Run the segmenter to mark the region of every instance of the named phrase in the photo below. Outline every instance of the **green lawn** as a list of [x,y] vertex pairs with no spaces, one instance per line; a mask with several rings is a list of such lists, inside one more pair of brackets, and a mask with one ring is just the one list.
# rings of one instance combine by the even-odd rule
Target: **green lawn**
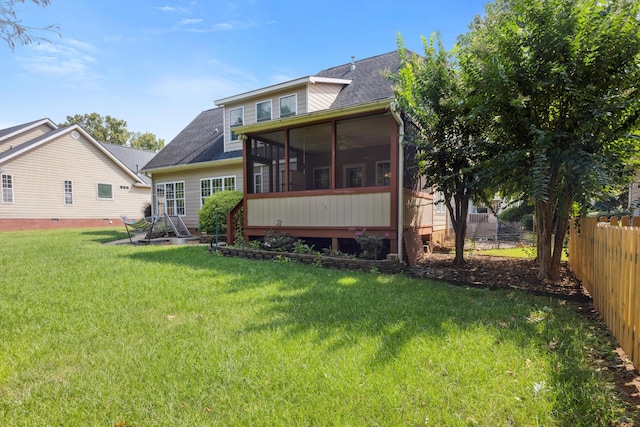
[[[501,257],[521,258],[536,259],[536,246],[529,246],[531,247],[517,248],[491,249],[478,251],[478,255],[487,255]],[[561,258],[564,262],[568,260],[567,254],[564,251]]]
[[208,254],[204,246],[106,246],[101,243],[125,236],[110,229],[0,233],[0,426],[110,426],[124,422],[129,426],[514,426],[617,425],[624,415],[612,384],[592,363],[594,350],[611,357],[611,345],[600,332],[577,315],[571,304],[514,292],[467,289],[412,278],[330,270],[291,263],[230,259]]

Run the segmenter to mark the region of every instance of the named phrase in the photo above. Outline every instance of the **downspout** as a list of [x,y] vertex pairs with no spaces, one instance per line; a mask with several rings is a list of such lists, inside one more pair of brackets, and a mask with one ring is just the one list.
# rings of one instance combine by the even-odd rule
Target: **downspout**
[[392,115],[398,123],[399,127],[398,144],[398,225],[398,234],[397,238],[398,256],[398,261],[403,262],[403,215],[404,201],[403,197],[404,181],[404,152],[403,148],[404,136],[404,122],[401,117],[399,112],[397,103],[392,102],[390,106]]

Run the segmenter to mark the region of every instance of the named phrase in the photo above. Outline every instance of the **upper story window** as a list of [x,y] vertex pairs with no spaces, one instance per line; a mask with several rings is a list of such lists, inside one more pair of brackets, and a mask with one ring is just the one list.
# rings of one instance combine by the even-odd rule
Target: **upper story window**
[[230,109],[229,112],[229,125],[231,129],[231,140],[236,141],[240,139],[239,135],[233,132],[233,127],[240,126],[244,125],[244,107],[238,107],[240,108]]
[[266,101],[256,103],[256,116],[257,122],[268,121],[272,119],[272,103],[271,99]]
[[8,174],[2,174],[2,203],[13,203],[14,200],[13,195],[13,176]]
[[282,118],[297,115],[297,95],[295,94],[286,96],[280,97],[279,101],[280,105],[280,117]]

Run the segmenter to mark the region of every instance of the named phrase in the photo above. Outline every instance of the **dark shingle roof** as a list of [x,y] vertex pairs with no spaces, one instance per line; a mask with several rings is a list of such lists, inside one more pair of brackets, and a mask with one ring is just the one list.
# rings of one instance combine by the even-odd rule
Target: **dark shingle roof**
[[129,147],[103,142],[99,142],[102,146],[127,167],[131,171],[136,174],[141,181],[147,184],[151,184],[151,179],[139,171],[152,159],[153,159],[156,154],[150,151],[136,149]]
[[45,123],[48,119],[40,119],[38,120],[34,120],[34,121],[18,125],[8,128],[4,129],[0,129],[0,139],[1,139],[7,135],[9,135],[22,129],[25,129],[36,123],[41,122]]
[[[0,161],[15,154],[15,153],[23,151],[30,147],[38,144],[44,140],[51,138],[57,135],[65,132],[65,128],[59,128],[39,136],[36,138],[28,140],[5,151],[0,154]],[[18,128],[27,127],[26,125],[21,125],[11,129],[18,130]],[[35,123],[36,122],[32,122],[28,124]]]
[[320,71],[315,76],[345,79],[352,79],[351,84],[345,86],[341,91],[330,108],[339,108],[391,98],[394,96],[391,82],[387,76],[387,73],[394,73],[398,71],[400,67],[400,61],[398,51],[387,53],[357,61],[355,61],[355,69],[351,71],[351,63],[346,64]]
[[224,125],[223,108],[215,108],[202,112],[153,158],[143,169],[147,170],[219,160],[242,157],[242,150],[224,152]]

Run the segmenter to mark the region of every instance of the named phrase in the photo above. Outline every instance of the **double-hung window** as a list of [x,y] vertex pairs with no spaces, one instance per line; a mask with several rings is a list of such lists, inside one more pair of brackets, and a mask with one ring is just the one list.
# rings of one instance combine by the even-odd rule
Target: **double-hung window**
[[201,206],[204,205],[206,199],[216,192],[223,191],[236,190],[236,176],[228,176],[226,177],[208,178],[200,180],[201,194]]
[[271,99],[266,101],[256,103],[256,118],[257,122],[268,121],[272,119],[272,103]]
[[296,115],[297,113],[297,95],[295,94],[285,96],[279,98],[280,107],[279,105],[280,113],[280,117],[283,118]]
[[8,174],[2,174],[2,203],[14,203],[13,180],[13,176]]
[[175,215],[182,216],[186,215],[185,190],[185,185],[184,181],[174,182],[160,183],[156,184],[156,198],[160,209],[162,206],[162,200],[164,197],[164,210],[167,215]]
[[244,107],[238,107],[240,108],[229,109],[229,123],[231,135],[231,141],[236,141],[240,140],[240,136],[233,131],[233,127],[240,126],[244,125]]
[[73,204],[73,184],[71,180],[64,180],[64,204],[68,206],[74,205]]

